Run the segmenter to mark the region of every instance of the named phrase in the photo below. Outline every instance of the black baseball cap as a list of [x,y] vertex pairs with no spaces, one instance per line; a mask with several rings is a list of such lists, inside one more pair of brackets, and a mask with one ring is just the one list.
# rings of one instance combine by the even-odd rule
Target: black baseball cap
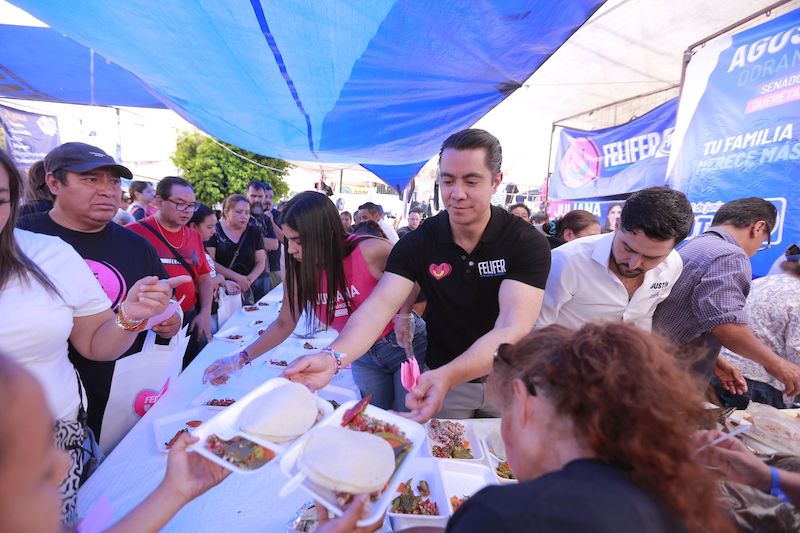
[[45,156],[44,163],[45,170],[49,173],[61,169],[68,171],[79,173],[87,172],[99,168],[112,168],[122,177],[133,180],[133,175],[127,167],[117,164],[114,159],[100,148],[79,142],[67,142],[53,149]]

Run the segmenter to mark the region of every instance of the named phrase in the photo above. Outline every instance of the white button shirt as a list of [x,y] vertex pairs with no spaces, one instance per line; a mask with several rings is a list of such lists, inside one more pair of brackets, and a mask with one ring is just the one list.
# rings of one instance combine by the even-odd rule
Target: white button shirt
[[665,260],[655,268],[645,273],[643,282],[630,299],[626,288],[608,265],[615,233],[609,233],[580,238],[554,249],[541,312],[536,327],[543,327],[553,323],[577,329],[589,322],[622,320],[633,324],[647,331],[651,331],[653,314],[657,305],[665,299],[680,276],[683,268],[682,259],[676,251],[672,250]]

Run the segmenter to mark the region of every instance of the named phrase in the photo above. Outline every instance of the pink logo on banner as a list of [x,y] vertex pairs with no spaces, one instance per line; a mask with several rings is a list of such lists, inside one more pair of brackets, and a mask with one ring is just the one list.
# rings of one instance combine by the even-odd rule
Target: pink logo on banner
[[168,378],[160,392],[150,389],[144,389],[137,394],[134,401],[134,411],[138,417],[142,417],[165,393],[169,386],[170,379]]
[[574,188],[579,188],[588,184],[597,179],[600,172],[600,162],[601,158],[597,147],[591,139],[585,138],[576,138],[570,140],[570,145],[563,157],[560,166],[560,179],[567,187]]

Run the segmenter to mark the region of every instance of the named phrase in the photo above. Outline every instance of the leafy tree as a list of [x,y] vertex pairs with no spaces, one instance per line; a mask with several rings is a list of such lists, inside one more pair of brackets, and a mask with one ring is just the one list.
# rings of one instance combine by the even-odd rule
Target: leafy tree
[[[282,178],[292,166],[283,160],[263,156],[243,150],[227,143],[218,142],[204,134],[184,132],[178,138],[175,155],[171,158],[175,165],[182,170],[182,176],[192,184],[198,200],[211,206],[223,200],[226,196],[236,193],[245,193],[246,186],[253,179],[268,182],[274,190],[276,199],[285,195],[288,191],[288,186]],[[253,161],[259,165],[249,162]]]

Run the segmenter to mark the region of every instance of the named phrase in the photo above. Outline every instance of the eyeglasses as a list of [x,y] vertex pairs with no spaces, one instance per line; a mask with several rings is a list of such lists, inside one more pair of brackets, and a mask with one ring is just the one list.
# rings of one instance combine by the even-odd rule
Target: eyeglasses
[[762,241],[762,246],[757,250],[758,252],[770,249],[771,247],[771,234],[772,228],[767,224],[765,226],[763,231],[766,233],[766,245],[764,245]]
[[170,199],[163,199],[172,203],[173,203],[178,211],[184,212],[189,211],[195,212],[199,209],[199,204],[195,202],[196,203],[188,203],[178,202],[174,200]]
[[524,370],[514,363],[511,359],[510,351],[513,345],[507,343],[503,343],[498,348],[494,355],[494,360],[495,362],[499,361],[507,365],[520,374],[519,377],[525,385],[528,391],[531,396],[537,396],[537,392],[533,380],[524,371]]

